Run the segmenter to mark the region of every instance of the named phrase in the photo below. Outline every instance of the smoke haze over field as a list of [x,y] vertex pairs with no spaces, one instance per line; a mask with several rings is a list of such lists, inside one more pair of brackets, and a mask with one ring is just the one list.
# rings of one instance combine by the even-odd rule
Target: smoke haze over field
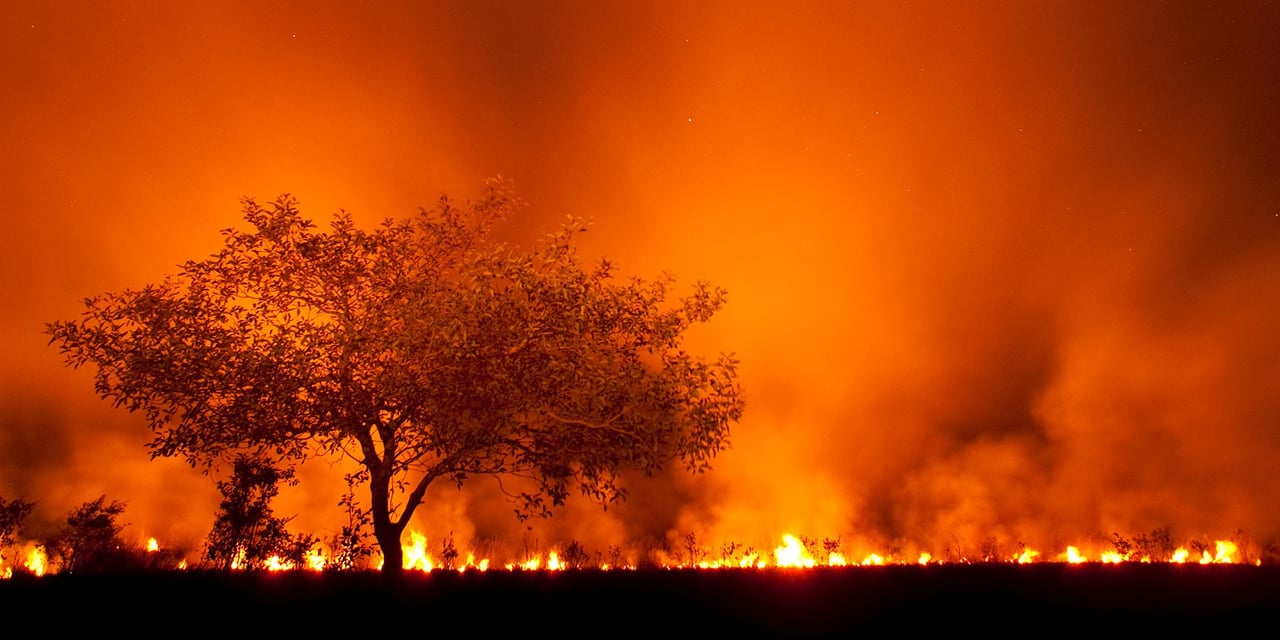
[[[1280,535],[1280,134],[1280,5],[1270,3],[803,2],[384,2],[369,10],[347,3],[18,2],[0,9],[0,205],[6,229],[0,238],[0,497],[34,500],[44,523],[101,494],[129,502],[127,533],[200,543],[218,506],[214,482],[175,460],[148,460],[144,422],[95,397],[89,371],[68,370],[43,333],[44,322],[78,317],[83,297],[142,285],[220,247],[219,229],[241,225],[238,199],[292,193],[318,222],[345,208],[363,225],[432,206],[441,193],[471,198],[489,175],[510,176],[529,208],[502,233],[526,244],[570,215],[595,218],[584,248],[615,260],[624,274],[709,280],[730,290],[729,306],[691,338],[700,352],[736,351],[749,405],[712,474],[636,481],[629,503],[607,512],[575,502],[549,522],[517,523],[491,483],[433,487],[419,521],[436,535],[548,542],[579,538],[599,545],[695,530],[701,538],[771,544],[782,531],[936,551],[986,538],[1043,544],[1171,526],[1176,536],[1224,536],[1240,529],[1264,544]],[[311,465],[277,511],[300,514],[292,526],[322,534],[336,526],[341,485],[325,465]]]

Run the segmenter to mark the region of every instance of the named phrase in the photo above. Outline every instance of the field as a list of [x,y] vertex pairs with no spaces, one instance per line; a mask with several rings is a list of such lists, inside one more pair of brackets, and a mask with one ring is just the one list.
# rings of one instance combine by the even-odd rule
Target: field
[[667,635],[797,636],[923,630],[969,630],[1041,633],[1049,630],[1087,632],[1119,628],[1137,632],[1198,630],[1213,633],[1273,628],[1280,610],[1280,568],[1247,566],[1153,565],[976,564],[960,565],[758,570],[516,571],[408,573],[396,582],[375,573],[253,573],[165,572],[125,575],[58,575],[0,580],[0,616],[9,621],[28,613],[63,630],[156,629],[175,624],[213,633],[307,633],[386,632],[406,626],[430,633],[468,629],[476,635],[522,633],[537,637],[550,629],[558,636]]

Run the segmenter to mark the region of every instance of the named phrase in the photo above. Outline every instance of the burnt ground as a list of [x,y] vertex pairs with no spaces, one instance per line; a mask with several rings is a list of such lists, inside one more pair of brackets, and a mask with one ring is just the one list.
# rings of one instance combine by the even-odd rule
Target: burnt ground
[[808,570],[680,570],[525,572],[409,573],[396,582],[375,573],[254,573],[164,572],[143,574],[23,576],[0,582],[0,621],[29,617],[63,631],[137,630],[144,637],[182,632],[219,635],[373,634],[416,628],[411,634],[489,637],[491,633],[532,637],[691,636],[820,636],[918,631],[1047,632],[1093,633],[1106,630],[1274,633],[1280,614],[1280,567],[1173,565],[976,565],[823,568]]

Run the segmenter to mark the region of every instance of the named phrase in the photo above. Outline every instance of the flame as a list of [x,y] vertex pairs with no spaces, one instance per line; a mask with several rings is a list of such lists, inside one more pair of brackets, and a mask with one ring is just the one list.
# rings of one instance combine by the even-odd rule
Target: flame
[[1059,557],[1065,558],[1066,562],[1073,564],[1077,564],[1086,562],[1086,558],[1082,555],[1080,553],[1078,548],[1074,546],[1068,546],[1066,552]]
[[327,563],[326,559],[321,552],[313,550],[308,555],[306,561],[307,568],[313,571],[323,571]]
[[1219,540],[1215,542],[1216,549],[1215,558],[1215,563],[1234,563],[1237,561],[1236,556],[1238,552],[1238,548],[1236,544],[1227,540]]
[[1236,544],[1230,541],[1224,540],[1215,541],[1215,552],[1212,556],[1207,549],[1203,551],[1201,559],[1199,560],[1200,564],[1231,564],[1235,562],[1235,556],[1238,552],[1238,548]]
[[789,568],[812,568],[816,563],[803,546],[800,540],[790,533],[782,535],[783,544],[775,548],[775,566]]
[[403,568],[431,572],[434,568],[434,564],[427,550],[427,540],[425,535],[415,531],[410,531],[410,544],[403,547],[404,556],[403,563]]
[[47,566],[47,559],[43,548],[37,546],[31,549],[23,566],[36,576],[44,576]]
[[469,569],[474,569],[483,572],[489,570],[490,561],[488,558],[482,559],[477,563],[474,553],[468,552],[466,561],[458,569],[459,573],[464,572]]
[[1101,552],[1100,559],[1103,564],[1118,564],[1126,561],[1126,557],[1115,551]]
[[231,564],[231,570],[239,570],[245,568],[245,564],[247,559],[247,554],[245,549],[241,548],[237,552],[233,558]]
[[[707,557],[706,551],[689,554],[701,559],[660,563],[663,567],[706,570],[723,569],[762,569],[772,566],[788,569],[805,569],[817,567],[862,567],[915,564],[922,566],[947,562],[938,560],[928,550],[921,550],[914,561],[897,559],[893,555],[875,550],[866,552],[861,561],[851,560],[839,549],[838,539],[824,538],[825,560],[814,559],[815,540],[785,532],[774,549],[772,564],[751,547],[734,542],[721,546],[722,557]],[[1037,550],[1024,545],[1016,555],[975,561],[1026,564],[1049,561],[1076,564],[1092,562],[1102,564],[1147,563],[1247,564],[1262,566],[1263,560],[1242,555],[1240,544],[1223,538],[1210,547],[1195,541],[1177,549],[1166,558],[1117,549],[1103,551],[1095,547],[1070,545],[1053,560],[1045,560]],[[491,568],[491,560],[466,551],[461,553],[465,560],[444,563],[430,556],[426,534],[411,531],[403,547],[403,568],[428,572],[447,566],[460,573],[473,570],[484,572]],[[566,571],[580,566],[566,561],[557,549],[527,552],[523,560],[499,565],[509,571]],[[326,549],[318,548],[308,552],[304,558],[296,561],[274,555],[255,567],[271,571],[324,571],[329,564]],[[17,557],[24,558],[21,566],[0,564],[0,579],[10,578],[17,572],[24,571],[39,576],[49,571],[44,549],[35,542],[19,546]],[[615,555],[615,562],[601,562],[593,566],[601,570],[636,569]],[[162,550],[153,536],[137,547],[136,552],[155,553]],[[238,551],[231,565],[233,571],[249,568],[244,549]],[[189,564],[186,559],[169,567],[184,571]],[[972,562],[959,554],[950,557],[964,563]],[[1188,547],[1200,552],[1194,557]],[[449,550],[447,556],[458,557]]]

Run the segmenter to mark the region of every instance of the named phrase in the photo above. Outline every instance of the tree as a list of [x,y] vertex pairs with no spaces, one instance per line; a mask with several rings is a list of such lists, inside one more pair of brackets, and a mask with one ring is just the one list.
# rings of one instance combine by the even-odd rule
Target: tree
[[89,571],[100,571],[120,568],[129,565],[128,554],[117,534],[127,525],[117,523],[117,519],[125,510],[127,504],[113,500],[108,504],[104,495],[95,500],[86,502],[68,514],[67,527],[56,540],[47,545],[57,558],[63,570],[70,573]]
[[34,507],[34,503],[28,502],[21,499],[16,499],[9,501],[0,496],[0,568],[4,567],[7,561],[6,556],[9,550],[17,541],[17,533],[21,531],[26,519]]
[[359,505],[355,488],[362,474],[347,474],[345,478],[348,488],[347,492],[340,499],[338,506],[342,507],[347,520],[338,533],[332,536],[329,541],[330,555],[328,559],[327,566],[342,570],[351,570],[361,566],[374,554],[368,531],[371,517],[369,510]]
[[294,483],[294,472],[290,469],[280,469],[268,462],[241,455],[236,458],[230,479],[216,483],[223,498],[206,545],[205,558],[217,568],[225,570],[233,568],[259,568],[273,556],[292,563],[296,566],[302,563],[304,554],[314,542],[303,536],[297,539],[286,530],[289,519],[275,516],[271,504],[272,499],[279,493],[279,482]]
[[178,274],[143,288],[89,298],[81,319],[46,325],[70,366],[96,365],[96,392],[121,407],[144,414],[152,433],[151,456],[184,456],[192,465],[210,465],[240,451],[294,462],[314,456],[352,458],[369,493],[371,519],[386,571],[398,572],[403,561],[400,536],[434,480],[459,483],[472,476],[517,476],[529,480],[528,488],[510,492],[521,516],[546,514],[576,489],[606,505],[625,496],[619,475],[634,468],[649,474],[678,459],[692,472],[704,471],[727,440],[744,407],[731,354],[710,362],[683,349],[685,329],[709,320],[725,301],[725,291],[698,281],[688,296],[667,300],[673,277],[619,279],[608,259],[589,266],[579,258],[575,241],[588,226],[575,218],[532,250],[523,250],[492,240],[490,228],[521,205],[504,181],[493,180],[478,201],[460,206],[443,196],[438,207],[407,219],[388,219],[372,231],[361,230],[346,211],[335,215],[326,233],[300,214],[297,200],[285,194],[266,207],[244,199],[243,214],[252,231],[223,230],[225,247],[207,259],[183,263]]

